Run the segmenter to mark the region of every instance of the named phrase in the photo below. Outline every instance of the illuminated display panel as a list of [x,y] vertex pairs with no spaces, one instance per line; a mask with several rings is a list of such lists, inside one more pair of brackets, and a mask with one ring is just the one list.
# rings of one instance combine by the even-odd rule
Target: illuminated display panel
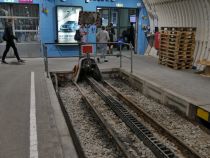
[[136,23],[136,16],[134,15],[130,15],[130,22],[135,23]]
[[77,29],[79,29],[78,20],[79,16],[79,12],[82,11],[82,7],[68,6],[57,6],[56,12],[57,18],[57,33],[58,43],[76,43],[78,42],[74,40],[74,36],[76,32]]

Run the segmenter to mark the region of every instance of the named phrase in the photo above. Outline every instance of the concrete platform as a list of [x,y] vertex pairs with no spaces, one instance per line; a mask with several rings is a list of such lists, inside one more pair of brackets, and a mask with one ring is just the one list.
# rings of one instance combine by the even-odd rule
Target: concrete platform
[[35,90],[35,105],[37,129],[38,151],[39,158],[54,158],[52,157],[61,158],[68,158],[72,157],[77,158],[77,155],[63,117],[51,83],[45,76],[42,59],[25,59],[27,60],[25,64],[18,64],[15,59],[7,59],[7,61],[11,63],[7,65],[3,64],[0,64],[0,116],[0,158],[32,158],[36,153],[32,151],[30,157],[29,155],[31,150],[36,144],[33,137],[33,133],[30,132],[30,122],[31,118],[30,114],[31,82],[31,72],[34,72]]
[[[34,72],[35,76],[35,85],[36,115],[38,143],[38,150],[39,158],[50,158],[54,157],[58,158],[77,157],[71,138],[69,134],[56,97],[50,80],[45,77],[43,59],[39,58],[31,59],[25,59],[27,60],[25,64],[18,64],[15,59],[6,59],[11,64],[0,64],[0,128],[0,157],[5,158],[28,158],[30,151],[30,116],[31,72]],[[210,109],[210,79],[206,78],[194,73],[192,70],[176,70],[163,66],[157,64],[157,59],[152,57],[135,55],[133,67],[133,75],[137,76],[142,79],[174,94],[180,96],[209,113]],[[60,58],[62,59],[51,58],[49,61],[49,71],[71,71],[74,65],[78,62],[78,58]],[[100,69],[114,68],[119,68],[119,58],[115,57],[108,57],[109,61],[110,62],[98,64]],[[123,57],[122,64],[123,71],[130,72],[130,60]],[[129,56],[129,52],[124,52],[124,54]]]
[[[195,70],[175,70],[162,65],[158,65],[158,59],[150,56],[144,56],[134,55],[133,62],[133,75],[137,76],[140,80],[147,81],[145,85],[150,88],[147,88],[145,94],[153,93],[159,91],[157,95],[161,95],[162,99],[161,103],[166,104],[171,104],[176,106],[180,106],[181,111],[191,118],[192,116],[189,115],[195,115],[207,121],[210,121],[210,98],[209,100],[210,92],[210,79],[197,74]],[[51,58],[49,61],[49,71],[71,71],[74,64],[73,58],[67,59],[55,59]],[[115,57],[107,57],[110,62],[98,64],[100,69],[115,68],[119,68],[120,64],[119,58]],[[130,72],[131,70],[130,60],[126,58],[123,58],[122,63],[122,69],[126,71],[126,72]],[[202,115],[198,114],[197,109],[198,107],[205,111],[200,114]],[[124,51],[123,54],[129,57],[131,52]],[[153,90],[149,87],[157,87]],[[193,110],[195,114],[191,114]]]

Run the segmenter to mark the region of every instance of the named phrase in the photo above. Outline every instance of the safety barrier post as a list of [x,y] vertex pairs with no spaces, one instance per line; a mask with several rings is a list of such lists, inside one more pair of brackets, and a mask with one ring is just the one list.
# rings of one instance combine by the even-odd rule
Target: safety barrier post
[[133,51],[134,49],[131,43],[130,42],[131,55],[131,73],[133,73]]
[[44,43],[43,45],[43,49],[45,60],[45,71],[47,75],[47,78],[49,78],[48,64],[48,58],[47,47]]
[[121,49],[122,51],[121,45],[120,43],[120,68],[122,68],[122,54]]
[[43,54],[44,65],[45,71],[46,73],[46,56],[44,50],[45,50],[44,45],[42,42],[42,46],[41,50]]

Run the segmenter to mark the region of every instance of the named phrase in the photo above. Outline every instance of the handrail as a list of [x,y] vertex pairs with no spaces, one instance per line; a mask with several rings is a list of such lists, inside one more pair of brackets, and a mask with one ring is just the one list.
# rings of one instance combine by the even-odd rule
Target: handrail
[[[52,45],[63,46],[67,46],[78,45],[81,49],[81,45],[100,44],[120,44],[120,54],[118,55],[104,55],[107,56],[120,56],[120,68],[122,68],[122,57],[123,57],[127,58],[131,60],[131,73],[133,73],[133,45],[131,43],[119,42],[106,42],[102,43],[96,42],[91,42],[85,43],[80,42],[76,43],[43,43],[42,45],[42,49],[44,57],[45,73],[46,71],[47,77],[48,78],[49,78],[49,74],[48,61],[49,56],[48,58],[47,47],[47,45]],[[122,55],[122,45],[126,45],[129,46],[129,47],[131,51],[131,56],[129,57]],[[81,50],[80,48],[79,51],[79,57],[81,57]],[[97,56],[97,51],[96,54]]]

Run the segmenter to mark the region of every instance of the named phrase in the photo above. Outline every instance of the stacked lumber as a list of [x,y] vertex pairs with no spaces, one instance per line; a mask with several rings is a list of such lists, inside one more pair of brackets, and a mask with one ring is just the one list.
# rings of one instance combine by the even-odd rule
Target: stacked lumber
[[161,27],[160,35],[160,39],[159,58],[159,63],[163,65],[165,65],[174,69],[189,69],[192,67],[194,48],[195,50],[195,33],[196,29],[194,28],[173,27]]

